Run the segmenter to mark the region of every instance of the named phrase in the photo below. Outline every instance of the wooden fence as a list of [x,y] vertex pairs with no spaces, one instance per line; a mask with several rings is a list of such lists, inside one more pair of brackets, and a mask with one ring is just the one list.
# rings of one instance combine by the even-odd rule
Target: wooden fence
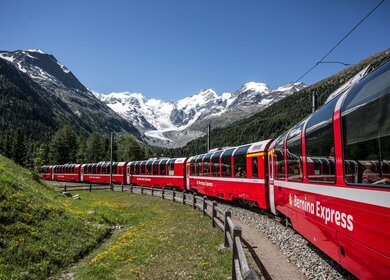
[[[155,196],[181,203],[184,205],[190,205],[195,209],[199,209],[206,216],[210,217],[213,227],[219,227],[224,233],[224,246],[229,248],[232,254],[232,274],[231,279],[236,280],[240,279],[247,280],[257,280],[261,278],[256,271],[250,269],[243,248],[241,239],[242,231],[241,227],[234,224],[231,217],[231,211],[222,209],[218,207],[216,202],[208,200],[206,196],[201,197],[184,191],[183,192],[175,190],[167,190],[163,188],[158,188],[135,186],[132,185],[126,186],[121,185],[119,191],[129,191],[132,193],[137,190],[142,194],[146,194]],[[88,191],[104,189],[118,190],[118,187],[110,187],[106,185],[102,186],[93,185],[89,184],[84,186],[70,186],[58,187],[64,191],[83,190],[90,190]]]

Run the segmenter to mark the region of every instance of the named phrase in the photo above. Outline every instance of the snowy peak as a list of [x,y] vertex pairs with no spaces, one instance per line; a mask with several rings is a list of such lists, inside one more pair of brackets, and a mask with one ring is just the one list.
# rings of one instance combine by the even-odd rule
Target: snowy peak
[[165,102],[161,100],[153,99],[146,99],[144,95],[140,93],[122,92],[115,92],[105,95],[93,91],[96,97],[97,97],[105,103],[114,111],[129,121],[141,131],[144,132],[151,130],[175,129],[175,127],[170,124],[169,119],[170,113],[173,108],[173,104],[170,102]]
[[41,50],[37,49],[32,49],[27,51],[21,50],[11,52],[5,51],[0,51],[0,57],[11,62],[21,71],[28,74],[32,79],[39,83],[45,82],[54,83],[59,81],[66,87],[85,91],[86,89],[71,72],[71,71],[59,62],[53,55],[47,54]]
[[174,142],[167,135],[189,135],[181,132],[190,129],[197,123],[226,115],[230,119],[235,120],[242,118],[242,114],[237,114],[237,110],[244,110],[250,112],[259,111],[287,96],[305,87],[305,85],[301,83],[283,85],[275,89],[271,89],[264,83],[249,82],[241,86],[238,90],[233,93],[223,93],[219,96],[213,89],[203,89],[193,95],[174,102],[167,102],[155,99],[147,99],[143,94],[127,92],[112,93],[104,95],[94,92],[95,95],[112,109],[130,122],[142,132],[149,137],[170,143]]
[[142,137],[137,130],[100,100],[79,81],[68,68],[63,65],[52,55],[44,52],[38,49],[11,51],[0,51],[0,58],[12,63],[15,68],[27,75],[27,78],[39,85],[46,93],[61,103],[61,108],[74,116],[89,131],[96,131],[100,132],[115,131],[120,132],[124,131],[129,132],[141,140]]
[[242,88],[240,88],[238,91],[236,91],[235,95],[239,95],[249,91],[254,92],[260,93],[263,92],[269,92],[270,90],[270,88],[265,84],[263,83],[249,82],[240,87]]

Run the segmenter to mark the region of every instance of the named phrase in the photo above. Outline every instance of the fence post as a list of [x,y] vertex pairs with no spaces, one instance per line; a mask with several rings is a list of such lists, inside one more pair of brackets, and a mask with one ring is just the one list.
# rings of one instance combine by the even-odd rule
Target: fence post
[[64,192],[66,192],[67,188],[66,183],[64,186]]
[[92,189],[92,184],[89,184],[89,190],[91,193]]
[[151,195],[154,196],[154,189],[152,185],[151,190]]
[[141,193],[143,196],[144,192],[144,188],[145,187],[141,186]]
[[193,195],[193,208],[196,209],[196,198],[195,193],[191,194]]
[[229,230],[229,225],[227,220],[229,216],[230,219],[231,217],[231,212],[230,210],[226,210],[224,214],[224,244],[225,248],[228,247],[229,247],[228,238],[227,239],[227,234]]
[[133,185],[130,185],[130,192],[133,193]]
[[121,192],[123,192],[124,191],[123,186],[123,182],[121,185]]
[[162,188],[162,193],[161,196],[163,200],[165,197],[165,190],[166,189]]
[[173,190],[172,195],[172,201],[175,202],[176,193],[174,188]]
[[202,199],[203,203],[202,209],[203,215],[207,215],[206,214],[205,212],[207,207],[206,203],[207,197],[205,196],[203,196],[203,201]]
[[186,201],[186,191],[183,191],[182,193],[183,205],[187,204],[185,203]]
[[232,240],[233,238],[232,263],[232,275],[231,279],[234,280],[238,279],[236,277],[235,261],[238,257],[237,246],[236,241],[236,237],[240,237],[241,239],[241,227],[235,225],[233,229],[233,233]]
[[217,212],[215,208],[216,208],[217,204],[216,200],[215,202],[214,200],[212,203],[212,225],[215,229],[216,224],[215,226],[215,222],[214,218],[215,219],[217,215]]

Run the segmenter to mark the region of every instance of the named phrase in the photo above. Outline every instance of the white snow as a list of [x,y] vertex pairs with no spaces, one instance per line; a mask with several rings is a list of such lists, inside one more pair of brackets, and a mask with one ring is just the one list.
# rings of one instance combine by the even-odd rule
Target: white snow
[[[163,135],[166,132],[179,132],[189,127],[201,118],[202,119],[211,117],[220,116],[232,109],[231,104],[236,107],[249,106],[258,106],[263,108],[267,107],[270,103],[275,102],[275,91],[282,92],[286,91],[286,96],[293,93],[295,84],[289,84],[275,89],[271,89],[264,83],[249,82],[240,87],[234,94],[225,92],[219,96],[213,89],[204,89],[189,97],[186,97],[175,102],[168,102],[156,99],[147,99],[142,93],[122,92],[115,92],[108,94],[104,94],[98,93],[92,90],[93,94],[104,102],[113,110],[142,130],[148,137],[155,138],[164,141],[172,141]],[[154,130],[146,129],[149,124],[156,128]],[[245,96],[241,97],[239,95],[245,92]]]
[[12,63],[15,59],[13,56],[6,56],[1,53],[0,54],[0,58],[1,58],[8,61]]
[[270,90],[268,86],[265,84],[264,83],[248,82],[241,87],[239,91],[241,93],[250,90],[258,92],[268,92]]
[[57,61],[57,64],[60,66],[64,73],[65,73],[67,74],[71,71],[68,69],[63,65]]
[[21,62],[19,62],[21,61],[17,62],[17,66],[19,70],[25,73],[27,73],[27,70],[21,66]]
[[30,52],[34,52],[44,54],[46,53],[39,49],[29,49],[26,51]]
[[33,59],[37,59],[37,58],[31,55],[26,51],[22,51],[23,54],[28,57]]
[[151,138],[153,138],[169,142],[174,142],[170,139],[169,139],[162,135],[164,131],[159,131],[155,130],[153,131],[149,131],[145,132],[145,135]]

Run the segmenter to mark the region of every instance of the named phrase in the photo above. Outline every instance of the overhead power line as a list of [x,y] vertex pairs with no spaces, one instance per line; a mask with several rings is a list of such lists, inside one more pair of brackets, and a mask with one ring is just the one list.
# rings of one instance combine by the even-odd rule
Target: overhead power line
[[[385,0],[382,0],[379,4],[368,13],[359,23],[354,26],[352,30],[347,33],[334,47],[326,54],[313,66],[302,75],[295,81],[295,83],[302,79],[304,77],[309,73],[316,67],[320,64],[323,63],[332,63],[330,62],[323,62],[324,59],[340,45],[353,31],[369,17],[384,1]],[[341,62],[332,62],[335,63],[340,63],[346,65],[346,66],[349,65]]]
[[351,64],[338,61],[321,61],[323,62],[319,62],[315,65],[322,64],[341,64],[345,66],[347,66],[351,65]]

